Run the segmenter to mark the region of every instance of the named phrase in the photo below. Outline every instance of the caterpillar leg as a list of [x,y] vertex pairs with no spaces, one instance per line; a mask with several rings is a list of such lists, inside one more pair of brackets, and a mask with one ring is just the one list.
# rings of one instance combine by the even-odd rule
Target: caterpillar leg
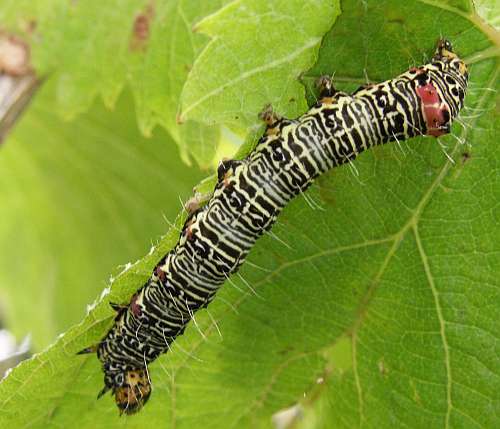
[[[190,227],[196,214],[213,196],[213,192],[203,193],[199,192],[194,189],[195,195],[188,200],[184,206],[185,210],[189,213],[183,227],[183,233],[187,234],[190,238]],[[234,170],[240,165],[244,163],[243,161],[230,159],[224,158],[226,159],[221,160],[217,169],[217,182],[216,189],[223,187],[228,186],[230,177],[234,175]]]
[[118,313],[121,313],[123,310],[128,308],[128,305],[119,304],[111,302],[109,304],[114,311]]
[[274,111],[271,104],[267,104],[259,114],[259,118],[267,125],[266,129],[265,134],[269,136],[278,134],[279,130],[279,126],[283,119],[283,118]]
[[95,353],[97,352],[98,344],[97,344],[90,346],[83,349],[76,353],[77,355],[81,355],[86,354]]
[[317,79],[316,84],[319,91],[319,99],[317,103],[318,106],[325,104],[333,104],[338,97],[342,95],[348,95],[343,92],[336,90],[332,82],[332,77],[324,75]]
[[323,75],[318,78],[316,82],[316,85],[319,91],[320,101],[325,98],[330,98],[334,96],[337,91],[336,90],[333,85],[331,76]]
[[194,196],[189,199],[188,200],[184,205],[185,210],[188,212],[190,218],[195,212],[196,212],[205,204],[209,201],[212,196],[212,193],[207,193],[203,194],[203,193],[196,192]]
[[233,175],[235,170],[239,165],[243,164],[243,161],[230,159],[225,159],[221,160],[218,166],[217,173],[218,179],[218,183],[222,183],[227,185],[227,180]]

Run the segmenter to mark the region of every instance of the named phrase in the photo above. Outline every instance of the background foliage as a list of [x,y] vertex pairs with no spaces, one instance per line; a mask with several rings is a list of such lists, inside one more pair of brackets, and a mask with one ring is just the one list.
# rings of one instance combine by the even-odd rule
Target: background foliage
[[[443,1],[264,1],[107,1],[63,2],[55,0],[11,1],[0,6],[1,27],[20,33],[31,43],[34,67],[48,77],[41,92],[0,152],[0,194],[2,202],[0,287],[4,316],[18,336],[32,331],[36,349],[52,345],[15,369],[0,385],[0,426],[18,427],[244,427],[271,427],[282,422],[285,408],[296,427],[355,427],[492,428],[500,426],[500,307],[500,164],[498,104],[500,37],[492,25],[499,22],[495,2]],[[150,403],[137,417],[118,419],[112,399],[94,400],[103,380],[96,357],[75,357],[74,352],[99,340],[113,321],[108,302],[126,302],[147,277],[158,258],[175,244],[178,232],[174,227],[148,252],[158,236],[168,229],[162,214],[172,220],[201,174],[183,165],[177,157],[208,167],[225,138],[255,133],[257,112],[268,102],[291,117],[304,111],[314,99],[313,81],[321,74],[332,74],[340,89],[352,89],[365,82],[386,79],[429,58],[439,34],[449,36],[459,53],[471,63],[471,89],[461,121],[441,143],[424,138],[372,150],[354,163],[325,175],[309,193],[289,204],[272,233],[257,244],[242,272],[225,285],[210,308],[196,316],[200,331],[191,325],[169,353],[149,366],[155,389]],[[85,305],[101,293],[111,272],[115,279],[85,317]],[[134,265],[122,265],[148,253]],[[97,96],[114,111],[104,109]]]

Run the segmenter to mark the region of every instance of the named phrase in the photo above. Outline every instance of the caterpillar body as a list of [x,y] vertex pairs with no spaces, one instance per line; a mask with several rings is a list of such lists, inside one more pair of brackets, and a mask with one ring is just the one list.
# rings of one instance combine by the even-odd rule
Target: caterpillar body
[[196,311],[207,306],[228,277],[239,269],[257,239],[272,226],[280,212],[293,197],[307,189],[317,176],[337,166],[351,161],[360,153],[373,146],[396,140],[402,140],[419,135],[438,136],[449,132],[453,120],[460,112],[467,89],[468,73],[465,63],[454,53],[450,41],[440,40],[431,63],[412,68],[394,79],[360,88],[352,94],[335,91],[329,78],[320,78],[320,99],[308,112],[294,120],[279,117],[268,108],[261,114],[268,127],[255,148],[245,159],[222,161],[218,169],[218,182],[209,201],[202,207],[191,213],[185,223],[176,246],[158,262],[149,280],[137,291],[126,305],[112,305],[117,312],[114,325],[98,345],[84,349],[81,353],[95,352],[102,363],[105,385],[99,397],[109,390],[113,391],[119,411],[130,415],[141,409],[150,397],[151,385],[146,365],[168,350],[172,342],[182,333]]

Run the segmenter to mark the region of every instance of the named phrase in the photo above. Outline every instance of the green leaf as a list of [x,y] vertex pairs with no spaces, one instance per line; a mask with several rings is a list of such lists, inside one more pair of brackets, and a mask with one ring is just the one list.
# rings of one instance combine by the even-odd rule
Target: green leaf
[[136,100],[138,114],[141,130],[148,135],[157,123],[163,125],[179,144],[183,160],[189,164],[192,156],[200,166],[205,167],[211,163],[220,139],[219,127],[209,127],[191,120],[179,127],[177,121],[181,90],[195,59],[206,43],[207,37],[200,34],[193,34],[192,29],[193,24],[205,16],[218,9],[225,2],[221,0],[212,0],[199,3],[181,0],[160,3],[154,11],[155,21],[149,40],[141,52],[135,52],[131,61],[131,77],[130,81]]
[[42,93],[12,136],[5,142],[0,154],[0,197],[2,201],[2,220],[0,224],[0,247],[4,269],[0,270],[0,288],[4,301],[2,307],[10,327],[21,337],[31,332],[35,345],[44,346],[85,315],[85,305],[98,295],[117,266],[136,259],[148,251],[152,242],[169,227],[162,216],[172,219],[179,210],[179,196],[186,198],[199,173],[183,168],[172,143],[164,133],[158,132],[151,140],[141,137],[136,127],[130,94],[122,99],[113,114],[97,105],[75,123],[65,123],[48,109]]
[[234,2],[197,24],[196,30],[210,35],[212,39],[195,63],[183,90],[181,119],[194,119],[209,124],[223,123],[246,128],[256,124],[259,111],[268,103],[272,103],[275,109],[284,114],[296,116],[306,110],[303,87],[297,82],[297,77],[314,62],[323,35],[333,24],[340,11],[338,1],[322,0],[303,1],[299,0],[287,1],[244,0]]
[[[471,61],[471,88],[461,120],[453,128],[453,135],[440,139],[422,138],[378,148],[360,156],[353,165],[341,167],[322,177],[305,197],[299,197],[287,207],[273,231],[256,245],[242,271],[224,286],[209,309],[196,314],[197,325],[191,324],[172,350],[149,367],[154,389],[152,398],[140,415],[121,420],[110,397],[95,401],[103,377],[96,357],[73,356],[76,351],[99,340],[113,322],[107,301],[125,302],[142,283],[160,256],[176,243],[178,232],[173,228],[152,253],[115,279],[110,291],[80,324],[70,330],[49,349],[17,367],[0,386],[0,426],[69,426],[77,423],[79,427],[152,426],[184,428],[249,428],[272,427],[272,415],[287,409],[298,427],[333,427],[492,428],[500,426],[500,336],[500,246],[500,163],[498,103],[500,37],[473,12],[469,2],[375,0],[363,2],[343,1],[341,15],[324,38],[317,63],[303,78],[308,88],[318,75],[335,73],[338,89],[349,89],[370,80],[388,79],[430,56],[438,36],[447,34],[459,52]],[[257,95],[264,86],[262,80],[254,86],[244,84],[246,115],[250,119]],[[227,33],[246,30],[243,22],[226,16]],[[229,64],[243,64],[248,51],[238,50],[236,60],[224,50]],[[283,45],[287,41],[280,25],[265,34],[274,41],[272,31],[279,32]],[[226,97],[228,113],[235,109],[234,98]],[[273,82],[283,78],[283,70],[273,70]],[[302,22],[299,10],[290,18]]]
[[181,90],[195,58],[208,40],[206,36],[192,33],[192,27],[195,22],[221,7],[226,0],[207,0],[200,3],[187,0],[178,0],[157,2],[146,0],[127,0],[67,2],[48,0],[9,1],[0,8],[0,22],[10,29],[19,33],[30,41],[34,66],[41,77],[49,73],[56,82],[53,93],[55,110],[66,119],[72,119],[89,108],[97,95],[101,96],[106,105],[112,107],[127,82],[134,93],[140,130],[148,136],[157,124],[163,126],[180,146],[182,159],[190,165],[192,157],[202,168],[210,165],[219,141],[219,130],[190,121],[180,128],[176,121]]
[[498,31],[500,28],[500,3],[494,0],[478,0],[474,2],[478,15],[487,22]]

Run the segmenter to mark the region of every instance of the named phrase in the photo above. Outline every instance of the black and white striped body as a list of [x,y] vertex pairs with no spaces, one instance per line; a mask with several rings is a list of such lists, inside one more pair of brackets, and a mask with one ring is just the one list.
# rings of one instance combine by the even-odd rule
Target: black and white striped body
[[[351,161],[360,153],[373,146],[396,140],[402,140],[418,135],[431,134],[430,128],[441,134],[449,131],[450,123],[461,109],[467,85],[467,73],[464,65],[451,50],[451,46],[441,45],[432,63],[411,70],[392,80],[363,88],[350,95],[330,90],[325,92],[319,102],[306,113],[295,120],[276,118],[268,123],[267,131],[251,154],[241,161],[225,161],[219,166],[218,183],[211,198],[205,206],[190,215],[186,222],[177,245],[156,266],[150,279],[133,297],[129,305],[120,308],[114,325],[99,345],[98,355],[103,364],[106,388],[115,390],[127,386],[127,372],[142,370],[159,355],[167,351],[176,337],[181,335],[196,311],[207,306],[223,283],[238,270],[258,238],[271,227],[281,211],[293,197],[306,190],[316,177],[337,166]],[[136,409],[127,395],[126,412],[134,412],[143,405],[150,393],[139,390]],[[431,116],[441,118],[439,123],[430,121]],[[425,104],[425,97],[438,102]],[[429,88],[429,96],[421,94]],[[123,408],[117,395],[118,407]]]

